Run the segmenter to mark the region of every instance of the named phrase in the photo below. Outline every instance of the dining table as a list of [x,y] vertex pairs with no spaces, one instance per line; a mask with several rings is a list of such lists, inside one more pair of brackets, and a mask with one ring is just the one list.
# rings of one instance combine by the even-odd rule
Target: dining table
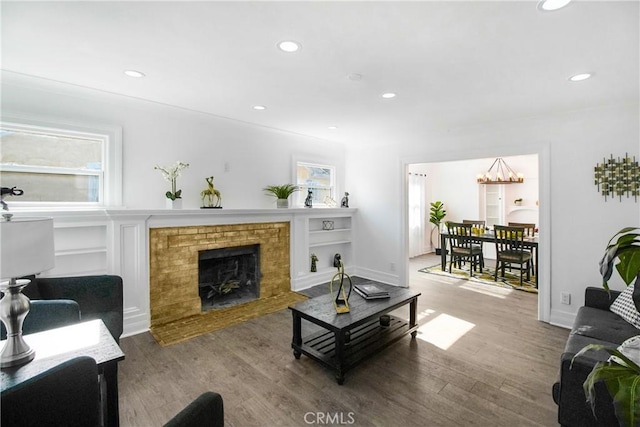
[[[538,282],[538,236],[537,233],[533,236],[524,236],[523,241],[524,248],[531,249],[534,262],[534,269],[535,283],[537,288]],[[446,271],[447,245],[449,238],[449,233],[445,232],[441,232],[440,238],[441,242],[440,249],[441,247],[441,268],[443,272]],[[495,244],[496,239],[494,231],[485,229],[484,233],[474,234],[470,237],[475,241],[486,243],[491,243]]]

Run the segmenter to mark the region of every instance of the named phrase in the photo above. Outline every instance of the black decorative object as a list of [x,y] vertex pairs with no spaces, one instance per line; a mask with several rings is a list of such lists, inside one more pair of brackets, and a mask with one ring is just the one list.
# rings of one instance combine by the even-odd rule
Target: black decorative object
[[334,221],[330,220],[324,220],[322,221],[323,225],[323,230],[325,230],[329,231],[334,229]]
[[344,208],[348,208],[349,206],[349,193],[345,191],[344,196],[341,201],[341,207]]
[[[333,277],[330,283],[330,291],[335,309],[338,314],[347,313],[350,311],[348,303],[348,300],[351,295],[353,287],[351,279],[344,271],[344,265],[341,259],[341,254],[335,254],[334,259],[334,266],[338,268],[338,272]],[[334,283],[337,283],[339,279],[339,284],[335,298],[333,298],[333,291]],[[346,277],[349,283],[349,290],[347,294],[344,281]]]
[[317,272],[317,266],[316,264],[318,260],[318,257],[314,254],[312,252],[311,257],[311,266],[310,271],[313,272]]
[[311,208],[312,206],[312,194],[313,194],[311,190],[308,190],[308,194],[305,200],[304,205],[307,208]]
[[20,196],[24,193],[23,190],[19,189],[18,190],[15,186],[10,188],[8,187],[1,187],[0,190],[0,203],[2,207],[3,210],[8,210],[8,206],[4,200],[4,197],[9,196]]
[[636,203],[640,194],[640,167],[634,155],[631,159],[626,152],[624,159],[619,157],[615,160],[612,153],[610,159],[605,159],[594,167],[595,184],[604,197],[606,202],[608,196],[617,197],[622,201],[623,194],[628,198],[634,197]]

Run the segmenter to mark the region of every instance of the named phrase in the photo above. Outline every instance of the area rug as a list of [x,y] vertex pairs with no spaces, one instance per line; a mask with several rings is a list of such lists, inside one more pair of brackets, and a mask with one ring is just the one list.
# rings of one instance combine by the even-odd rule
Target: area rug
[[474,281],[496,286],[507,287],[518,290],[534,293],[538,293],[534,275],[531,275],[529,282],[524,275],[522,286],[520,284],[520,270],[509,271],[508,268],[505,272],[505,277],[502,278],[499,271],[497,281],[494,281],[494,268],[485,267],[482,273],[478,272],[474,272],[474,276],[470,278],[468,269],[464,269],[452,268],[451,273],[448,272],[448,263],[446,269],[443,273],[440,263],[431,267],[423,268],[417,271],[424,273],[434,274],[442,276],[454,277],[458,279],[462,279]]

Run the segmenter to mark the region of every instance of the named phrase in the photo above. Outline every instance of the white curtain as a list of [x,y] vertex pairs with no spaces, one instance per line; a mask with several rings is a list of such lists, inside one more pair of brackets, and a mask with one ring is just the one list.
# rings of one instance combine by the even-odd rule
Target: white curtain
[[426,176],[418,174],[409,174],[408,194],[409,214],[408,220],[409,222],[409,256],[413,257],[424,254],[428,251],[427,246],[428,239],[426,237],[428,220],[426,216],[427,215],[425,191],[426,191]]

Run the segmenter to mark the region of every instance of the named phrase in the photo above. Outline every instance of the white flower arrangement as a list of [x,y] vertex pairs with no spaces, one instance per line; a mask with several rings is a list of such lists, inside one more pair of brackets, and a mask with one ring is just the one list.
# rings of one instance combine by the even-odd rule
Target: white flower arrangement
[[159,170],[162,174],[165,180],[169,181],[171,184],[171,190],[166,192],[165,194],[168,199],[175,200],[181,197],[181,190],[176,190],[176,181],[181,171],[189,166],[190,164],[179,161],[177,161],[175,165],[171,167],[163,167],[156,165],[154,167],[155,170]]

